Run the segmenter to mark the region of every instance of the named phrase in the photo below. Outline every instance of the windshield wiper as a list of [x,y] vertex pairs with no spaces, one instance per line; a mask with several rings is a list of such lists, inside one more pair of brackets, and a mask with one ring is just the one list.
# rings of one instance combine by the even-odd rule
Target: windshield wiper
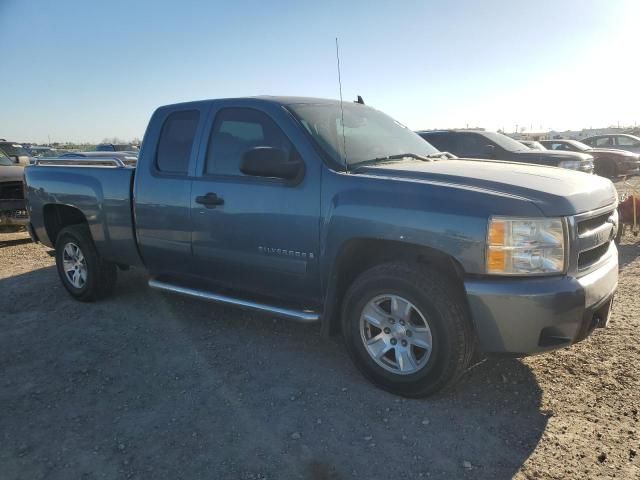
[[449,152],[444,151],[440,151],[438,152],[432,153],[425,156],[429,159],[440,159],[444,158],[449,159],[457,158],[457,157]]
[[430,158],[429,155],[425,156],[413,153],[402,153],[404,154],[399,154],[387,156],[388,157],[382,157],[374,160],[393,160],[407,158],[412,158],[424,161],[429,161]]
[[432,161],[432,158],[413,153],[404,153],[402,154],[398,154],[375,158],[370,160],[366,160],[353,165],[354,168],[359,168],[359,167],[373,164],[378,163],[401,160],[405,158],[412,158],[417,159],[423,161]]

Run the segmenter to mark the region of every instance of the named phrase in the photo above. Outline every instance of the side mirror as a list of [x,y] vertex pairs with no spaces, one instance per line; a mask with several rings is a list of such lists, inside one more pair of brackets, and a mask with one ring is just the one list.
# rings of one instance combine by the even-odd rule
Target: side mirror
[[244,154],[240,168],[241,172],[246,175],[261,177],[270,177],[279,178],[287,180],[295,180],[302,172],[305,164],[299,160],[290,160],[286,152],[280,149],[271,147],[255,147]]
[[488,145],[490,144],[483,146],[483,150],[482,153],[489,158],[494,158],[495,154],[495,146],[493,145]]

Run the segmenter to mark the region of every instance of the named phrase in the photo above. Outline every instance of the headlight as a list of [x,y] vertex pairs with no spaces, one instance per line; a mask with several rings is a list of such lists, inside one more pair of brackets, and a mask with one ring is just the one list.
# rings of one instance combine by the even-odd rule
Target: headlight
[[582,161],[576,160],[566,160],[568,161],[563,161],[559,162],[558,167],[568,169],[579,170],[582,164]]
[[562,273],[565,269],[565,221],[561,218],[545,218],[537,219],[492,217],[489,222],[488,228],[486,262],[486,270],[488,274],[511,275],[538,275]]

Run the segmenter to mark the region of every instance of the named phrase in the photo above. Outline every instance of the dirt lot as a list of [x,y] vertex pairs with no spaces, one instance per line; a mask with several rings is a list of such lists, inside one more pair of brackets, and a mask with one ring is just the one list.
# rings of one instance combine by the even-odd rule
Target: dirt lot
[[339,339],[323,341],[318,329],[149,291],[142,271],[122,272],[115,297],[97,304],[73,302],[59,283],[52,259],[43,247],[29,243],[24,234],[0,234],[0,473],[1,479],[74,478],[344,479],[433,478],[640,478],[640,241],[627,234],[621,246],[621,280],[610,326],[570,349],[522,360],[493,358],[472,369],[454,391],[426,400],[404,400],[378,390],[361,378],[347,358]]

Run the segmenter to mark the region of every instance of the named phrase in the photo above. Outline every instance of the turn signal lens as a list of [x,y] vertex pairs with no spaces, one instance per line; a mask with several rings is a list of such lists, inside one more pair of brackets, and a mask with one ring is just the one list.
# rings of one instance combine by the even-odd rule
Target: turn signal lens
[[504,250],[496,249],[489,249],[487,259],[487,268],[489,272],[499,272],[505,270],[505,254]]
[[504,245],[505,235],[505,222],[498,219],[496,219],[489,223],[489,245]]

